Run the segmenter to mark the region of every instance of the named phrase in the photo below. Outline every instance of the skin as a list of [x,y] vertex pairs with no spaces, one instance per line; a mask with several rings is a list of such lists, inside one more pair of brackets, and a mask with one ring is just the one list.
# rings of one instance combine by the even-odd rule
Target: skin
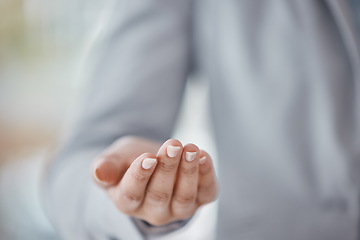
[[[129,136],[121,138],[102,153],[98,158],[94,160],[92,167],[92,175],[94,180],[99,186],[105,190],[110,198],[121,212],[130,216],[144,220],[153,225],[158,226],[163,225],[178,220],[190,218],[200,206],[215,200],[217,195],[217,182],[211,158],[207,152],[199,149],[195,144],[188,144],[184,146],[177,140],[171,138],[163,144],[142,138]],[[168,157],[167,152],[167,146],[181,147],[176,157]],[[147,158],[153,158],[157,160],[154,165],[148,169],[142,168],[142,162]],[[186,161],[186,152],[196,153],[196,158],[192,161]]]

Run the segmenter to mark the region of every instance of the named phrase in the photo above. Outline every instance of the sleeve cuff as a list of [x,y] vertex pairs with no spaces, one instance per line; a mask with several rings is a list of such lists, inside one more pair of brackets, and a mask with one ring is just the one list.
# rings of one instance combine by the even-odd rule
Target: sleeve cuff
[[159,226],[154,226],[143,220],[135,218],[132,218],[132,220],[140,231],[146,236],[159,236],[167,234],[175,231],[180,229],[186,225],[191,219],[191,218],[183,220],[181,220],[169,223],[165,225]]

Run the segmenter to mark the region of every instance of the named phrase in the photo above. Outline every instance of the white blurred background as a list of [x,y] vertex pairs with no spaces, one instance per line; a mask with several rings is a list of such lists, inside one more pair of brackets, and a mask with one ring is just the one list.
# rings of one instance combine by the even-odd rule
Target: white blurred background
[[[43,169],[49,157],[49,153],[57,144],[64,128],[69,111],[81,94],[83,84],[79,77],[84,49],[102,12],[108,5],[110,1],[82,0],[75,0],[71,1],[61,0],[50,1],[42,0],[0,0],[0,240],[26,240],[58,239],[46,217],[42,209],[40,194]],[[213,153],[214,150],[207,121],[206,102],[206,89],[200,81],[191,84],[191,90],[187,92],[185,102],[176,133],[176,137],[185,142],[193,142]],[[208,222],[214,221],[215,215],[211,205],[204,215]],[[197,239],[196,230],[196,225],[191,239]],[[209,231],[209,237],[204,239],[211,239],[211,231]]]
[[0,240],[27,239],[57,239],[50,224],[46,218],[41,206],[40,189],[43,169],[47,156],[58,140],[68,109],[75,101],[81,89],[81,84],[78,77],[79,66],[84,44],[90,33],[93,26],[106,2],[90,0],[61,1],[29,0],[0,0],[0,236]]

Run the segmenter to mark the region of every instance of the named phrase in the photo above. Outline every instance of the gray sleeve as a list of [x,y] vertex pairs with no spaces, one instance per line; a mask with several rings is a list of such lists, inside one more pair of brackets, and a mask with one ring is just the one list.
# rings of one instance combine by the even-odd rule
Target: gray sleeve
[[170,233],[181,228],[187,224],[190,220],[192,218],[172,222],[162,226],[154,226],[140,219],[132,218],[133,222],[135,223],[137,227],[144,235],[151,236],[159,236],[163,235],[167,233]]
[[119,137],[127,135],[136,135],[162,141],[170,137],[172,132],[182,96],[185,83],[189,70],[189,42],[190,0],[118,0],[107,13],[98,42],[97,55],[88,55],[91,60],[95,59],[94,64],[86,65],[88,93],[70,136],[48,169],[45,185],[45,202],[47,211],[55,227],[64,239],[142,239],[141,233],[128,216],[120,214],[103,192],[94,186],[89,173],[90,165],[94,157]]

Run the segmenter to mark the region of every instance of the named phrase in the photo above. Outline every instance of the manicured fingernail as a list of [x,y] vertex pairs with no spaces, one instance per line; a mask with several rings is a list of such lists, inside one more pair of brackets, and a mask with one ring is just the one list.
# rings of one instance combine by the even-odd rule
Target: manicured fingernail
[[181,148],[177,146],[168,146],[167,149],[167,155],[171,158],[173,158],[177,156]]
[[200,164],[204,164],[206,161],[206,156],[205,156],[201,158],[200,157],[199,162]]
[[157,160],[153,158],[145,158],[142,163],[142,168],[147,169],[149,169],[154,166]]
[[186,152],[186,157],[185,155],[186,160],[190,162],[194,160],[195,160],[197,152]]

